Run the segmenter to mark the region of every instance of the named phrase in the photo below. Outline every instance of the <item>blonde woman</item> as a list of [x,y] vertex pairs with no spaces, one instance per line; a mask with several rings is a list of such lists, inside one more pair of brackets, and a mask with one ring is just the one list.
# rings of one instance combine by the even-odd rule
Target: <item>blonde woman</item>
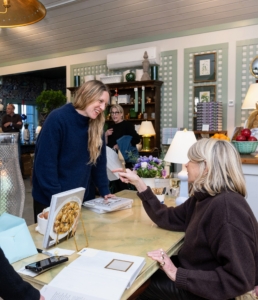
[[105,134],[107,146],[114,149],[114,150],[118,150],[119,148],[117,142],[117,140],[126,135],[132,137],[131,141],[131,145],[135,147],[140,141],[140,137],[137,133],[136,131],[133,123],[124,120],[124,111],[122,107],[118,104],[114,105],[112,105],[110,109],[110,114],[113,122],[109,124],[109,129],[107,130]]
[[137,175],[129,170],[125,173],[119,173],[121,180],[135,185],[144,207],[149,216],[159,227],[169,230],[186,232],[183,245],[179,252],[177,257],[170,258],[162,249],[155,250],[148,253],[149,257],[158,262],[161,269],[153,275],[149,286],[138,299],[143,300],[149,299],[176,300],[197,300],[204,299],[217,300],[232,299],[254,289],[258,295],[258,223],[245,198],[246,194],[246,188],[239,155],[233,145],[227,141],[212,139],[201,139],[192,146],[188,153],[189,161],[186,165],[188,173],[188,181],[192,186],[190,198],[184,203],[176,207],[167,207],[161,203]]
[[87,198],[90,182],[93,181],[94,185],[98,188],[100,195],[106,198],[111,197],[108,185],[109,184],[106,171],[106,150],[103,129],[105,120],[104,111],[109,101],[109,88],[100,81],[93,80],[85,83],[78,90],[73,104],[69,103],[51,112],[44,123],[41,131],[38,137],[35,152],[33,179],[33,188],[32,193],[34,200],[34,212],[35,222],[37,214],[50,205],[52,195],[64,191],[79,187],[86,187],[84,199]]

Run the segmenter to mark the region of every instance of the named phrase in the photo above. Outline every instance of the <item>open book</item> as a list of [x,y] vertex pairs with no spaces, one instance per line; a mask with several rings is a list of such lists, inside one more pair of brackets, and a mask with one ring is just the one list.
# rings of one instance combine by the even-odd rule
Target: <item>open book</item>
[[74,235],[76,231],[81,209],[82,202],[85,192],[85,188],[80,187],[75,189],[70,190],[53,195],[52,195],[49,213],[47,226],[43,242],[43,247],[48,248]]
[[50,298],[58,294],[64,297],[60,299],[103,300],[119,300],[125,290],[129,288],[139,274],[145,264],[145,258],[143,257],[135,256],[112,252],[98,250],[90,248],[85,248],[80,251],[81,257],[72,262],[69,266],[65,268],[51,281],[49,285],[44,287],[41,291],[41,294],[48,300],[55,299],[57,298]]

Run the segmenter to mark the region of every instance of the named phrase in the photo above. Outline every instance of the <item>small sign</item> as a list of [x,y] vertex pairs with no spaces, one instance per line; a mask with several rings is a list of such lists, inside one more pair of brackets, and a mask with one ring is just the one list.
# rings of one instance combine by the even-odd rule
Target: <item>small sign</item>
[[202,131],[209,131],[209,124],[203,124],[202,127]]
[[167,143],[168,144],[170,145],[172,142],[173,138],[168,138]]

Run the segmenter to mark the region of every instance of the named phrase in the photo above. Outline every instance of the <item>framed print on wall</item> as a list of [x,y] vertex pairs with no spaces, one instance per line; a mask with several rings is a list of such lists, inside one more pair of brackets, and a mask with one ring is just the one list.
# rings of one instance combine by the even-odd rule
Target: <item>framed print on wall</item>
[[198,102],[215,102],[216,100],[216,85],[206,85],[204,86],[195,86],[194,89],[194,103],[196,106]]
[[216,53],[214,52],[215,53],[210,53],[194,55],[194,82],[196,83],[203,82],[216,81]]

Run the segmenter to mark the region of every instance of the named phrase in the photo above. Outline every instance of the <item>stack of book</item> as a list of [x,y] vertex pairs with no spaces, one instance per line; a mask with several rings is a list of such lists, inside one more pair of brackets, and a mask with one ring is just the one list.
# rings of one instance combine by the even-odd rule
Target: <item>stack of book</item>
[[198,103],[197,106],[197,130],[202,130],[204,124],[209,126],[209,131],[221,131],[222,129],[222,102],[205,102],[203,103]]

